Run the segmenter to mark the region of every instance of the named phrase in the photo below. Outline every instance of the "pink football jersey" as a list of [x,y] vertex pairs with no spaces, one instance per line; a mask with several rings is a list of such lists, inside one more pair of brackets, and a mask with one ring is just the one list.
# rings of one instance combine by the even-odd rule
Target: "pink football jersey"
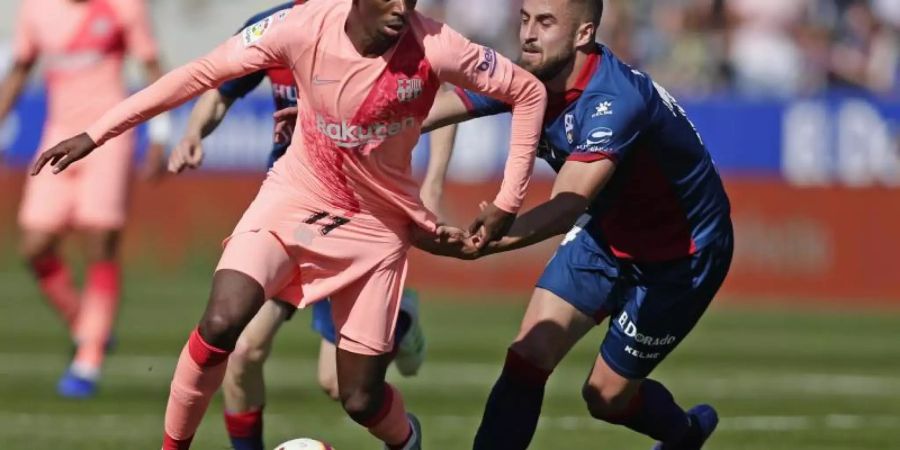
[[87,130],[98,144],[147,119],[227,80],[254,71],[280,65],[291,69],[299,92],[297,130],[288,152],[274,167],[269,178],[314,206],[348,215],[359,213],[388,217],[406,216],[426,229],[435,229],[434,217],[420,202],[417,183],[411,175],[411,152],[419,138],[421,124],[429,111],[441,82],[447,82],[492,96],[513,105],[512,141],[504,181],[494,204],[512,213],[520,209],[531,174],[546,101],[544,89],[537,79],[491,49],[472,43],[445,25],[413,12],[409,28],[391,50],[378,58],[360,56],[343,29],[352,3],[348,0],[310,2],[275,14],[249,27],[206,56],[172,72],[158,82],[115,108]]
[[157,48],[152,34],[143,0],[90,0],[82,2],[67,0],[24,0],[19,10],[14,41],[14,57],[20,61],[34,61],[40,58],[44,67],[48,93],[48,126],[68,135],[81,131],[105,112],[125,98],[126,92],[122,74],[123,57],[127,51],[142,60],[156,59]]

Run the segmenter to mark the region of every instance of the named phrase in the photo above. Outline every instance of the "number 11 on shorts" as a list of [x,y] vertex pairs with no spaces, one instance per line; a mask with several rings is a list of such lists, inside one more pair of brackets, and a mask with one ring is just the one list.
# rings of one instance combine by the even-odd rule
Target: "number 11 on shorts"
[[[325,236],[335,229],[350,222],[350,219],[340,216],[332,215],[324,211],[321,211],[314,213],[303,222],[307,224],[321,224],[320,233]],[[323,220],[330,220],[324,224],[318,223]]]

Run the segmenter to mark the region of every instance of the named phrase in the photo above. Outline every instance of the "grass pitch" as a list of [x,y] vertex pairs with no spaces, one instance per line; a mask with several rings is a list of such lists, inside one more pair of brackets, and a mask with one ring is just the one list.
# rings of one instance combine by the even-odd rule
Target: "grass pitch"
[[[835,312],[764,308],[754,309],[718,304],[653,376],[669,386],[684,407],[703,401],[715,404],[724,420],[706,449],[825,450],[899,449],[900,445],[900,314],[896,311]],[[0,449],[158,449],[168,385],[180,348],[204,307],[208,286],[208,273],[168,276],[127,272],[125,300],[118,325],[118,350],[108,359],[99,397],[88,401],[66,401],[55,396],[55,382],[66,366],[71,349],[60,323],[43,303],[23,270],[6,268],[0,274]],[[424,296],[423,317],[429,342],[428,360],[419,376],[406,380],[391,372],[390,377],[403,392],[409,409],[422,419],[427,450],[469,449],[490,387],[498,374],[509,340],[514,336],[526,301],[498,303],[488,296]],[[301,312],[283,329],[267,369],[269,396],[266,418],[266,440],[270,448],[287,439],[304,436],[326,440],[341,450],[377,449],[381,446],[320,392],[315,384],[316,338],[309,330],[309,314]],[[551,378],[540,425],[532,449],[645,449],[653,445],[649,439],[590,419],[579,392],[595,356],[605,326],[586,337]],[[228,449],[221,418],[221,402],[217,397],[195,439],[196,449]]]

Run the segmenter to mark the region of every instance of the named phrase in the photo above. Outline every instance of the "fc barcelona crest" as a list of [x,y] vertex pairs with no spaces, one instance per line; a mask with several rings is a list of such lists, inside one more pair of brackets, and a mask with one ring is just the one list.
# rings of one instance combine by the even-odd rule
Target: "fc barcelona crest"
[[408,102],[415,99],[421,95],[423,88],[423,80],[417,77],[409,79],[397,79],[398,84],[397,95],[398,100],[402,102]]

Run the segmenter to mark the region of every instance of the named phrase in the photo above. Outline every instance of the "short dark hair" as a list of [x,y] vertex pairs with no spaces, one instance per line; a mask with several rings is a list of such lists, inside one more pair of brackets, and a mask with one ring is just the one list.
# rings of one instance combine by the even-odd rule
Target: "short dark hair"
[[603,9],[603,0],[571,0],[571,4],[578,9],[578,14],[584,21],[588,21],[595,25],[595,28],[598,27],[602,17]]

